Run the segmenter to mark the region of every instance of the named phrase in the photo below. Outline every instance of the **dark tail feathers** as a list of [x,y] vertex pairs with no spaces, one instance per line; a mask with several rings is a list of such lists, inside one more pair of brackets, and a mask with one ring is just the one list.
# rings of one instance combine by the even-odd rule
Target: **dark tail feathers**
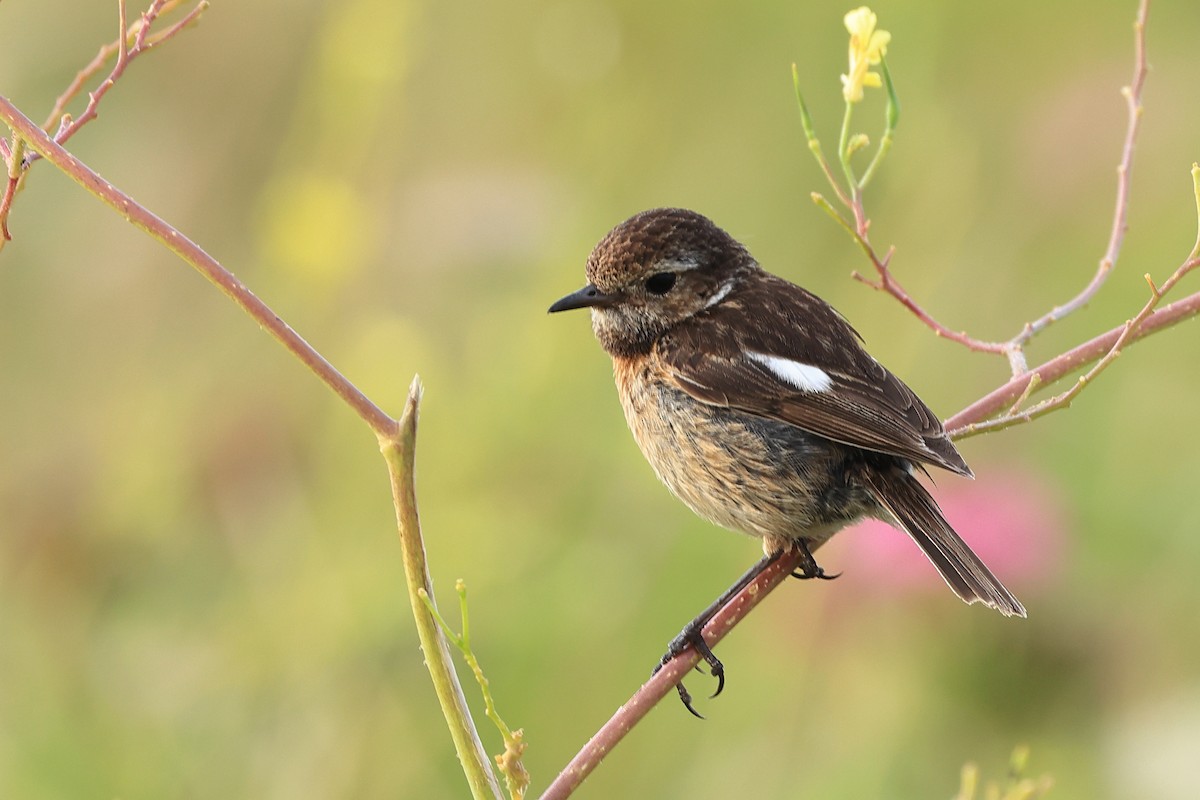
[[891,469],[866,469],[863,477],[882,507],[887,510],[920,547],[953,591],[968,604],[981,602],[1008,616],[1026,617],[1025,608],[989,570],[946,521],[935,501],[916,479],[897,466]]

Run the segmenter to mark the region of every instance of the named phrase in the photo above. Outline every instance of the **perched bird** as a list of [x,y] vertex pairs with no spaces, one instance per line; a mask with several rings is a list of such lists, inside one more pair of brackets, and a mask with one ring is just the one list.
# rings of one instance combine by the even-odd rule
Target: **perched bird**
[[[704,216],[686,209],[645,210],[615,227],[595,246],[586,264],[587,286],[554,302],[549,312],[590,307],[594,335],[612,358],[619,397],[632,435],[662,482],[695,513],[712,523],[761,538],[767,557],[673,640],[664,661],[693,645],[723,682],[723,668],[699,633],[722,603],[786,548],[800,548],[802,577],[827,577],[810,555],[837,531],[865,517],[881,518],[909,534],[958,596],[968,603],[982,602],[1006,615],[1026,616],[1023,607],[954,531],[914,473],[930,464],[970,478],[972,474],[932,411],[902,382],[867,353],[856,330],[827,303],[802,288],[763,270],[746,248]],[[680,695],[693,713],[689,697],[680,684]]]

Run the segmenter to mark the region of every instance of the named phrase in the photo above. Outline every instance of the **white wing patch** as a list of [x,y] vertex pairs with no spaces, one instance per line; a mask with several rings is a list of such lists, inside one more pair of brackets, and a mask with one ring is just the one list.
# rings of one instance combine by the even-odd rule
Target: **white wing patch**
[[827,392],[833,384],[831,377],[824,371],[817,367],[785,358],[747,351],[746,356],[764,366],[781,380],[803,392]]

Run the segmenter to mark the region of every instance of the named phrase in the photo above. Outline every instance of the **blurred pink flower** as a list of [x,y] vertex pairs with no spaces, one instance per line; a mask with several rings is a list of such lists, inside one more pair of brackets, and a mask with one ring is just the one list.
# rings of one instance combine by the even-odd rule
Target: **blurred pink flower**
[[[947,480],[932,490],[949,522],[996,575],[1018,596],[1025,590],[1047,582],[1058,567],[1068,540],[1068,522],[1059,493],[1045,477],[1032,474],[1026,469],[984,468],[975,482]],[[870,519],[836,536],[828,549],[823,549],[819,562],[830,572],[845,571],[842,579],[868,591],[867,587],[886,587],[890,594],[896,586],[921,591],[945,591],[942,580],[908,536],[884,523]]]

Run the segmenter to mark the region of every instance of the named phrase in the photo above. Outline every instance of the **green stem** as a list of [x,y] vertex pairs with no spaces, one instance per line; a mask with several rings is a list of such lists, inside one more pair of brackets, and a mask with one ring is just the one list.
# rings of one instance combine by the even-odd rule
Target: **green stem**
[[875,256],[870,245],[857,231],[855,225],[845,218],[819,193],[814,192],[811,196],[814,203],[832,217],[852,238],[872,263],[875,263]]
[[455,589],[459,597],[462,633],[455,633],[436,608],[425,589],[419,588],[417,593],[425,607],[434,618],[445,637],[458,648],[464,660],[476,679],[485,703],[485,714],[500,732],[505,744],[505,752],[495,759],[513,800],[522,800],[528,788],[530,777],[521,760],[526,747],[523,730],[513,731],[498,713],[489,683],[470,645],[470,623],[465,582],[460,578],[456,583]]
[[8,164],[7,175],[10,179],[19,179],[22,173],[22,164],[25,154],[25,140],[14,131],[11,144],[11,152]]
[[885,115],[885,129],[878,148],[873,158],[857,185],[860,190],[865,188],[873,177],[878,167],[889,151],[893,141],[895,129],[899,119],[899,101],[885,59],[881,59],[880,65],[887,96]]
[[1193,182],[1193,190],[1196,203],[1197,215],[1197,238],[1188,259],[1194,259],[1200,256],[1200,164],[1194,162],[1190,172]]
[[833,173],[816,133],[814,124],[801,90],[797,64],[792,64],[794,88],[801,116],[802,125],[809,150],[821,168],[827,180],[840,201],[849,207],[850,201],[846,196]]
[[852,223],[844,218],[832,205],[824,196],[816,192],[812,192],[811,198],[815,204],[835,220],[853,238],[861,244],[860,238],[857,233]]
[[390,474],[410,598],[425,658],[474,798],[499,800],[503,795],[466,707],[444,637],[418,597],[417,590],[430,585],[419,527],[412,474],[420,383],[415,380],[403,415],[398,423],[379,408],[220,263],[190,239],[75,158],[4,97],[0,95],[0,119],[34,151],[141,230],[149,234],[194,268],[238,305],[344,400],[371,428],[378,438]]
[[[426,664],[472,795],[476,800],[503,798],[502,793],[467,706],[457,675],[454,671],[447,641],[435,618],[426,607],[426,601],[433,605],[432,584],[428,571],[416,503],[413,473],[418,407],[421,391],[420,379],[415,377],[395,437],[381,437],[380,446],[389,471],[402,551],[402,557],[410,602]],[[421,598],[423,592],[429,600]]]
[[853,103],[846,101],[846,106],[839,138],[839,145],[838,149],[839,157],[845,176],[847,184],[851,191],[853,200],[859,194],[857,180],[854,175],[850,160],[849,144],[850,128],[853,107]]

